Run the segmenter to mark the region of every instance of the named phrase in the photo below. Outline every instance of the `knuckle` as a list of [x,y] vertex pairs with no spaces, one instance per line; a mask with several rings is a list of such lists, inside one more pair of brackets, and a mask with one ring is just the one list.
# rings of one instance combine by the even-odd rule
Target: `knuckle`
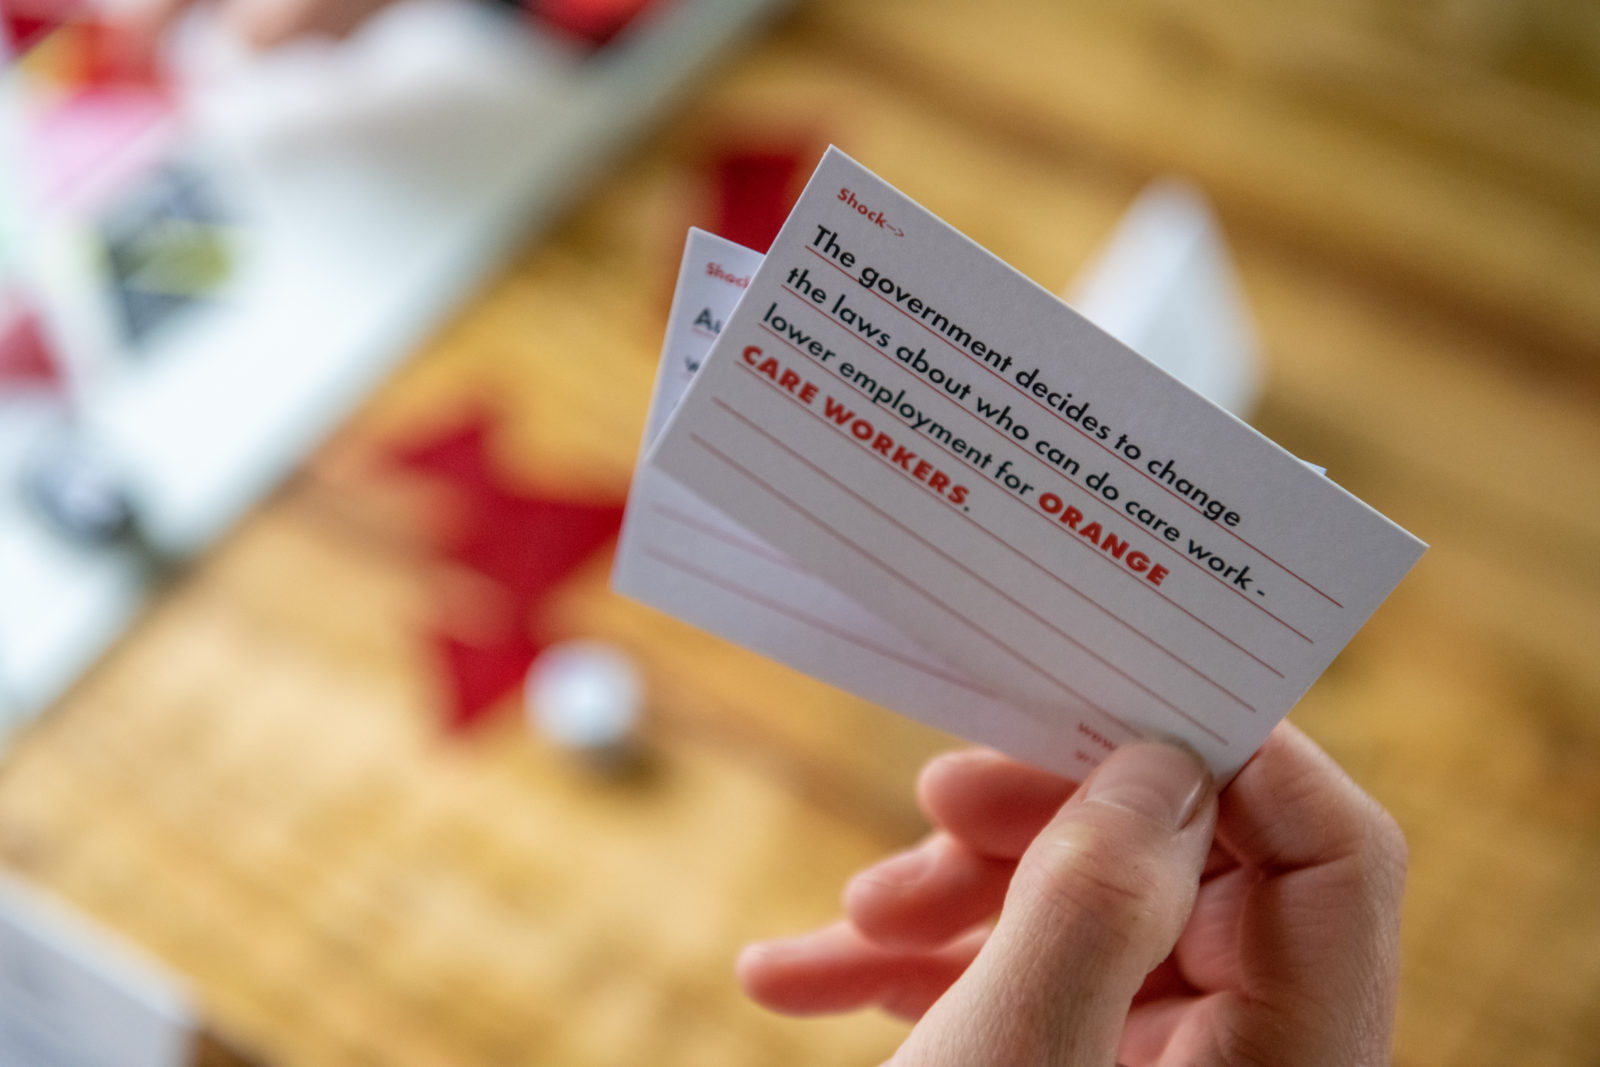
[[1253,1019],[1254,1025],[1247,1025],[1239,1016],[1220,1013],[1212,1017],[1214,1023],[1204,1036],[1211,1055],[1208,1061],[1233,1067],[1276,1067],[1290,1060],[1289,1048],[1295,1043],[1297,1028],[1292,1020],[1274,1017],[1269,1009],[1262,1009]]
[[1364,843],[1366,864],[1375,880],[1391,886],[1403,885],[1409,864],[1409,850],[1404,831],[1394,816],[1374,803],[1375,813]]
[[1074,825],[1039,840],[1038,862],[1028,867],[1040,905],[1057,913],[1061,920],[1089,928],[1082,932],[1096,934],[1113,948],[1146,943],[1164,928],[1163,889],[1158,872],[1140,858],[1139,851],[1097,826]]
[[1336,857],[1324,864],[1330,878],[1334,878],[1344,894],[1378,902],[1396,901],[1403,893],[1408,864],[1408,848],[1404,834],[1397,820],[1374,801],[1368,800],[1369,806],[1348,833],[1347,842]]

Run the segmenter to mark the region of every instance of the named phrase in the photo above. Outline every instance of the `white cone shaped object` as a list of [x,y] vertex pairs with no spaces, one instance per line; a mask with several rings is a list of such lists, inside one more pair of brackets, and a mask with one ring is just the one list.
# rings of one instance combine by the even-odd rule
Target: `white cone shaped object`
[[1097,325],[1201,394],[1241,418],[1247,420],[1261,388],[1261,364],[1254,331],[1219,226],[1205,199],[1191,185],[1165,178],[1148,186],[1129,208],[1112,235],[1064,295],[1068,302]]

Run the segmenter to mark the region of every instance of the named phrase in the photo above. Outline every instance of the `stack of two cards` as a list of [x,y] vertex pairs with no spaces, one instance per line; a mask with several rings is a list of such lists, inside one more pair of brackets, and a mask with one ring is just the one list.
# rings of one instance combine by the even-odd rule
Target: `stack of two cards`
[[1242,422],[1178,382],[837,150],[827,152],[766,257],[697,230],[687,244],[612,582],[619,591],[871,701],[1071,777],[1081,777],[1121,742],[1147,735],[1181,739],[1203,755],[1221,781],[1235,773],[1420,557],[1424,544]]

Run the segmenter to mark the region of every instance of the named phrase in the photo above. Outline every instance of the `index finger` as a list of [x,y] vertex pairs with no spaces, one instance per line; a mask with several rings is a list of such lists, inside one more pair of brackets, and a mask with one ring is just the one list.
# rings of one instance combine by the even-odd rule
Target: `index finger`
[[981,856],[1014,861],[1020,857],[1032,841],[1076,789],[1077,783],[987,749],[971,749],[940,755],[925,767],[918,781],[918,800],[929,819]]

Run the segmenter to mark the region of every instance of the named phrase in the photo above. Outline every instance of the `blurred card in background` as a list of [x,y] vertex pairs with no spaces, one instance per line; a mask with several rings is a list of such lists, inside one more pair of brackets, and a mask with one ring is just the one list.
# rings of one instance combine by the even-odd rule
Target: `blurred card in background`
[[198,1032],[187,993],[167,970],[107,932],[6,876],[0,876],[0,1062],[15,1067],[188,1067]]

